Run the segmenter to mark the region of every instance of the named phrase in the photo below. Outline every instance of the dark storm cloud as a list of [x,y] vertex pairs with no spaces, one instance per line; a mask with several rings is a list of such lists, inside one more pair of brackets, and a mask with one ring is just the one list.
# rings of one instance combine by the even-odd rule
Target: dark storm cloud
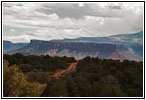
[[43,4],[41,8],[39,9],[37,9],[37,11],[42,12],[48,15],[51,14],[56,13],[60,18],[64,18],[69,17],[70,18],[74,18],[78,19],[83,17],[84,16],[89,14],[89,9],[85,9],[85,7],[79,7],[79,5],[74,3],[72,4],[62,4],[56,3],[58,4],[46,5],[48,4]]
[[62,4],[56,3],[58,4],[50,4],[52,5],[46,4],[42,4],[41,8],[38,8],[37,11],[39,11],[39,12],[47,14],[47,15],[55,13],[61,18],[66,18],[66,17],[78,19],[83,18],[85,16],[90,16],[105,17],[118,17],[120,16],[115,14],[115,15],[112,13],[116,13],[110,10],[111,9],[116,9],[120,10],[121,9],[120,5],[118,6],[114,5],[110,5],[107,7],[102,9],[101,10],[100,5],[95,5],[87,3],[83,4],[85,5],[80,7],[79,4],[75,3],[73,3],[67,4],[69,3]]
[[122,9],[121,5],[114,5],[112,4],[107,6],[109,7],[107,8],[112,9],[121,10]]

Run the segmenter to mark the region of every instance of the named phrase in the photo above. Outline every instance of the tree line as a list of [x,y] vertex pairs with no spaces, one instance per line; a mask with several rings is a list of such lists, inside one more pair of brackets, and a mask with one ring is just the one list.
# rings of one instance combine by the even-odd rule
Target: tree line
[[24,56],[20,54],[16,54],[14,55],[4,55],[4,67],[3,74],[4,80],[3,84],[4,88],[4,96],[22,96],[26,97],[26,96],[49,97],[139,97],[143,96],[143,62],[138,62],[125,60],[123,61],[107,59],[100,59],[97,57],[95,58],[87,57],[81,60],[79,60],[75,71],[63,74],[59,79],[52,78],[48,80],[51,75],[52,72],[59,69],[63,69],[67,67],[68,64],[72,62],[76,62],[75,58],[69,57],[52,57],[48,55],[44,56],[36,56],[34,55]]

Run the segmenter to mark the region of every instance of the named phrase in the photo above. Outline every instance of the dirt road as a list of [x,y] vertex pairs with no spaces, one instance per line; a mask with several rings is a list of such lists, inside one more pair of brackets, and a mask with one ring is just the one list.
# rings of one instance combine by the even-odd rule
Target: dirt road
[[58,78],[64,73],[67,72],[75,70],[77,63],[78,62],[74,62],[72,63],[65,69],[60,70],[56,71],[53,75],[53,77]]

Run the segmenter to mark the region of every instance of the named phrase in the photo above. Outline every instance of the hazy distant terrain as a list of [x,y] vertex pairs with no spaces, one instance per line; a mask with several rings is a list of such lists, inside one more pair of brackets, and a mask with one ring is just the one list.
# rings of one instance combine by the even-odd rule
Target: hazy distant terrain
[[70,57],[74,57],[78,60],[88,56],[92,57],[96,57],[108,59],[121,60],[127,59],[128,60],[142,61],[142,57],[141,57],[137,54],[131,49],[127,47],[120,45],[112,44],[94,43],[86,43],[68,42],[53,42],[45,41],[35,40],[31,40],[30,44],[20,49],[8,52],[6,53],[11,54],[20,53],[24,55],[33,55],[31,54],[38,55],[44,55],[57,56],[61,56],[61,57],[65,56]]
[[47,55],[47,54],[51,56],[61,56],[74,57],[78,60],[88,56],[92,57],[96,57],[108,59],[121,60],[127,59],[128,60],[142,61],[143,49],[143,33],[142,31],[134,34],[129,34],[119,35],[107,37],[102,37],[84,38],[71,39],[57,40],[48,41],[38,40],[31,40],[31,42],[21,48],[20,48],[17,50],[15,50],[7,52],[5,53],[11,54],[20,53],[26,55],[34,54],[35,55]]
[[27,45],[29,43],[13,43],[9,41],[4,40],[3,43],[3,52],[5,52],[13,50],[19,49]]
[[117,35],[106,37],[83,37],[75,39],[71,39],[57,40],[53,40],[51,41],[66,42],[82,42],[97,43],[105,43],[118,44],[125,45],[131,48],[138,54],[141,56],[143,56],[143,31],[140,31],[140,32],[132,34],[127,34]]

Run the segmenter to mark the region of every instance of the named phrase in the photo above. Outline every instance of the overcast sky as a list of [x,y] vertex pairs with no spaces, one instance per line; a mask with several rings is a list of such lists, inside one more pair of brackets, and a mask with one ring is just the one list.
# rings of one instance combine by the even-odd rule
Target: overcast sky
[[118,34],[133,33],[140,31],[143,29],[143,3],[138,2],[136,3],[127,3],[129,2],[121,3],[103,2],[93,3],[45,3],[26,3],[20,2],[22,3],[18,3],[14,2],[16,3],[3,3],[3,39],[11,41],[15,43],[18,42],[30,42],[31,39],[47,40],[56,39],[72,38],[85,37],[97,37],[114,35]]

